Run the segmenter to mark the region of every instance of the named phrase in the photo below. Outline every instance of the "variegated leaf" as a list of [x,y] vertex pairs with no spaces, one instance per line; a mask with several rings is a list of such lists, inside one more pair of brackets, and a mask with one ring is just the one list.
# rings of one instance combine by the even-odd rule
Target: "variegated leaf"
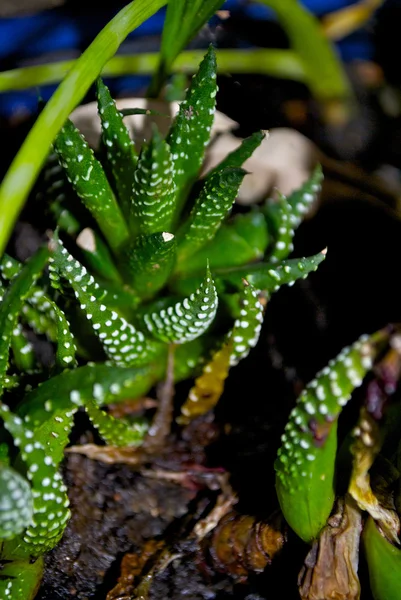
[[245,214],[238,214],[227,223],[223,222],[217,231],[213,239],[209,242],[180,267],[181,275],[176,283],[179,287],[183,276],[197,271],[202,272],[205,264],[208,259],[212,270],[224,268],[237,267],[262,259],[268,245],[268,239],[267,228],[264,216],[259,212],[253,211]]
[[187,221],[183,225],[177,234],[178,242],[177,256],[178,266],[183,263],[200,249],[208,242],[213,239],[223,220],[232,207],[237,195],[239,187],[246,173],[242,168],[229,168],[217,172],[211,177],[206,180],[201,192],[195,203]]
[[208,51],[200,65],[198,71],[194,76],[187,92],[185,100],[181,103],[179,111],[167,137],[167,141],[170,147],[174,161],[175,175],[175,182],[177,189],[177,195],[174,213],[176,221],[180,213],[190,188],[197,176],[203,161],[205,150],[209,140],[214,117],[217,90],[216,77],[216,60],[214,48],[210,46]]
[[151,298],[165,285],[172,271],[176,256],[176,244],[174,235],[167,232],[161,232],[148,235],[140,235],[130,244],[125,248],[123,253],[125,269],[127,274],[127,279],[134,290],[143,299]]
[[269,255],[268,262],[275,263],[280,262],[287,258],[293,249],[293,238],[295,233],[291,217],[292,216],[291,207],[288,202],[286,197],[281,194],[278,203],[276,203],[280,210],[278,215],[279,225],[277,230],[277,234],[274,245]]
[[163,376],[165,368],[165,360],[161,359],[142,368],[125,368],[103,364],[90,364],[68,371],[64,372],[49,379],[26,395],[18,408],[18,414],[24,417],[28,424],[35,429],[50,418],[57,409],[65,413],[73,408],[83,406],[87,400],[94,399],[100,405],[139,397],[147,393],[154,383]]
[[264,307],[259,300],[258,293],[244,280],[244,288],[241,295],[240,304],[240,318],[236,319],[233,327],[220,348],[215,352],[204,367],[201,375],[195,380],[195,384],[191,389],[187,399],[181,409],[181,417],[177,420],[181,423],[187,423],[192,419],[214,408],[224,390],[224,382],[228,375],[230,367],[236,365],[241,359],[245,358],[258,341],[263,320]]
[[149,306],[143,316],[143,320],[149,332],[158,340],[169,343],[182,344],[195,339],[204,333],[213,321],[217,310],[218,298],[209,267],[207,267],[205,278],[197,290],[184,300],[176,302],[170,301],[162,302],[163,308],[156,306]]
[[0,598],[7,600],[34,600],[38,591],[43,572],[43,558],[39,558],[35,561],[29,560],[9,560],[4,554],[0,556],[0,560],[4,558],[4,564],[2,564],[0,583]]
[[96,91],[98,106],[98,111],[100,116],[102,129],[102,141],[105,148],[107,158],[115,183],[120,206],[127,222],[129,220],[131,204],[131,197],[134,181],[134,174],[137,161],[137,154],[133,143],[130,137],[129,132],[124,123],[122,116],[110,94],[109,90],[99,77],[96,86]]
[[309,212],[310,209],[316,201],[317,197],[321,190],[321,186],[323,178],[322,166],[318,165],[313,172],[310,178],[298,189],[291,193],[288,197],[288,202],[291,207],[291,221],[294,228],[298,227],[298,226],[305,214]]
[[285,428],[275,465],[276,473],[276,488],[282,511],[288,523],[301,538],[308,542],[315,538],[326,522],[332,508],[335,496],[333,484],[337,442],[337,419],[343,408],[348,402],[354,389],[360,386],[376,355],[385,346],[389,333],[385,331],[369,336],[364,336],[351,346],[343,349],[336,359],[323,369],[301,394]]
[[121,419],[117,419],[103,410],[100,409],[94,401],[92,399],[85,401],[85,409],[91,421],[98,431],[101,436],[109,445],[118,446],[135,446],[141,443],[148,429],[147,423],[142,419],[137,419],[134,423],[129,423]]
[[97,222],[105,238],[112,249],[117,250],[127,240],[129,235],[126,223],[101,165],[76,127],[68,120],[56,138],[54,147],[59,157],[60,163],[65,170],[68,178],[78,195]]
[[257,289],[271,293],[276,291],[283,285],[292,285],[299,279],[306,278],[310,272],[316,271],[318,267],[326,257],[327,249],[324,250],[315,255],[308,257],[293,259],[289,259],[277,265],[261,262],[241,268],[228,270],[225,272],[222,270],[216,272],[216,275],[223,280],[235,286],[240,287],[241,283],[244,278],[252,284]]
[[242,140],[240,146],[228,154],[215,168],[208,172],[206,177],[209,178],[218,171],[222,171],[224,168],[241,167],[252,155],[266,137],[266,133],[262,131],[259,131],[254,133],[250,136]]
[[33,369],[35,362],[35,354],[32,345],[27,338],[20,324],[17,323],[12,333],[11,344],[14,362],[18,370],[28,372]]
[[102,301],[103,291],[99,285],[83,266],[76,260],[69,253],[60,240],[55,239],[51,244],[52,250],[49,269],[58,271],[71,285],[82,309],[91,323],[93,330],[100,340],[108,357],[119,366],[130,366],[149,361],[158,350],[158,346],[151,342],[145,342],[145,336],[132,325],[114,311],[109,309]]
[[[27,476],[31,483],[33,499],[33,520],[26,530],[22,537],[25,544],[21,545],[16,542],[15,552],[17,556],[39,556],[54,547],[61,537],[70,514],[68,508],[69,504],[65,486],[54,462],[52,457],[48,454],[42,442],[35,439],[34,432],[23,424],[21,418],[13,414],[6,405],[0,403],[0,415],[4,421],[5,427],[13,437],[14,443],[20,450],[22,459],[27,467]],[[53,444],[57,446],[57,437],[53,437]],[[60,426],[64,425],[55,423],[55,427]]]
[[174,164],[169,144],[162,139],[158,131],[154,129],[150,142],[142,149],[134,175],[134,183],[132,188],[130,225],[133,232],[144,234],[150,234],[165,231],[171,231],[175,198],[177,190],[176,186]]
[[0,463],[0,541],[12,539],[23,531],[31,524],[33,513],[33,502],[31,490],[29,483],[24,477],[13,468]]
[[18,317],[21,311],[24,301],[30,293],[32,285],[39,276],[45,265],[48,257],[48,251],[42,248],[34,255],[13,280],[6,292],[0,305],[0,395],[3,384],[8,364],[9,351],[12,335],[17,323]]

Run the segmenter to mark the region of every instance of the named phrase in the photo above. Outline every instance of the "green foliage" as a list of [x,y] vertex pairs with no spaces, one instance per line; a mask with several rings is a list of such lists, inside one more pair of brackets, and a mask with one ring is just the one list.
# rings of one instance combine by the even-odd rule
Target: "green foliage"
[[354,389],[360,386],[366,373],[372,366],[373,361],[386,342],[388,337],[385,331],[371,336],[364,336],[351,346],[343,349],[336,359],[321,371],[306,387],[300,396],[285,428],[275,466],[277,475],[276,480],[277,493],[284,516],[290,525],[301,538],[308,542],[316,538],[329,517],[335,499],[334,476],[337,442],[337,420],[343,408],[348,402]]
[[370,584],[374,600],[394,600],[398,598],[400,593],[399,579],[401,567],[401,550],[389,542],[378,529],[373,519],[369,517],[366,524],[363,535],[363,540],[364,548],[368,564]]
[[[291,284],[315,270],[325,257],[325,252],[301,259],[287,259],[291,244],[282,247],[283,224],[277,229],[269,206],[255,206],[243,215],[236,212],[235,201],[240,184],[247,175],[241,166],[265,136],[256,132],[201,181],[197,182],[214,118],[216,89],[216,55],[210,47],[164,140],[156,128],[138,158],[121,116],[102,81],[97,82],[98,105],[102,123],[102,153],[90,148],[81,134],[68,120],[54,142],[60,165],[83,206],[67,205],[69,227],[60,226],[60,211],[53,212],[55,230],[46,249],[41,249],[25,266],[6,256],[0,264],[0,380],[5,399],[0,408],[4,426],[0,433],[10,444],[9,458],[1,456],[0,483],[4,488],[4,513],[0,513],[0,531],[3,541],[1,560],[10,560],[16,571],[54,546],[61,537],[69,517],[68,501],[59,468],[77,412],[82,406],[107,445],[140,446],[148,432],[147,418],[130,422],[116,419],[103,407],[109,403],[141,397],[166,377],[168,357],[174,344],[173,379],[177,381],[200,376],[182,414],[186,422],[215,406],[231,368],[246,357],[259,340],[267,298],[283,284]],[[43,365],[24,340],[29,330],[46,335],[54,350],[53,363]],[[287,240],[299,221],[301,198],[295,202],[290,198],[278,205],[278,218],[288,222]],[[17,482],[25,507],[9,502]],[[302,197],[316,184],[314,175]],[[48,202],[54,207],[55,198],[51,192]]]

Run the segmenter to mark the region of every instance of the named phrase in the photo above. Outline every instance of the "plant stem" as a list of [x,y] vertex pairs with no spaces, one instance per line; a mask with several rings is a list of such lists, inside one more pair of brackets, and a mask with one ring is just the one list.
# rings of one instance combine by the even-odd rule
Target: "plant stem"
[[[220,74],[229,73],[258,73],[280,78],[305,81],[307,76],[302,60],[291,50],[258,49],[244,50],[218,49],[217,54],[218,60],[217,69]],[[0,92],[23,89],[57,83],[76,63],[75,59],[48,64],[32,66],[0,72]],[[107,62],[101,72],[103,77],[117,77],[132,74],[139,75],[152,73],[158,64],[158,53],[144,53],[144,54],[115,56]],[[204,50],[183,51],[176,59],[171,72],[193,73],[198,67],[204,55]]]
[[78,60],[74,64],[45,107],[27,137],[6,174],[0,188],[0,256],[2,256],[16,220],[45,160],[52,142],[71,112],[82,99],[104,65],[116,52],[119,46],[128,34],[151,16],[165,4],[167,0],[136,0],[125,7],[108,23]]

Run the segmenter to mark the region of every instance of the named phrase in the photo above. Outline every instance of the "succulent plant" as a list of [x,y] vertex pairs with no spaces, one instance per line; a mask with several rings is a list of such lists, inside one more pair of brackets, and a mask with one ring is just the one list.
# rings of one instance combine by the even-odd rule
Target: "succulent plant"
[[[164,140],[155,127],[151,139],[137,152],[115,104],[102,80],[97,81],[97,97],[102,129],[101,149],[96,154],[69,120],[53,143],[62,170],[55,168],[53,155],[47,197],[59,224],[46,249],[42,248],[24,265],[6,255],[0,263],[0,388],[7,402],[0,403],[0,414],[4,423],[1,441],[8,450],[0,461],[0,484],[5,495],[0,510],[0,531],[3,541],[1,560],[9,561],[0,581],[0,597],[33,598],[42,567],[40,556],[59,541],[69,516],[68,499],[59,469],[76,411],[82,406],[106,443],[118,446],[136,446],[144,440],[148,427],[143,420],[128,422],[115,419],[100,406],[145,394],[154,384],[165,379],[170,348],[174,348],[174,380],[197,377],[179,419],[183,423],[213,408],[222,393],[229,369],[245,358],[258,341],[268,298],[284,284],[290,285],[314,271],[325,258],[325,250],[307,258],[289,259],[294,231],[320,190],[321,171],[318,167],[308,182],[291,196],[250,208],[248,213],[236,214],[232,209],[245,172],[242,165],[265,136],[256,132],[210,173],[198,180],[213,121],[217,91],[215,53],[210,47]],[[31,329],[37,335],[46,335],[54,347],[54,361],[50,369],[41,363],[29,342]],[[18,578],[25,572],[26,581],[23,585]]]

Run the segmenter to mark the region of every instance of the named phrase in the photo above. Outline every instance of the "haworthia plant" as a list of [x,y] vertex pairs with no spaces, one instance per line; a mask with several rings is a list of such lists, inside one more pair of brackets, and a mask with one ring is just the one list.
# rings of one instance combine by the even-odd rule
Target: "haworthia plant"
[[327,520],[335,500],[334,473],[337,443],[337,421],[342,410],[349,400],[354,389],[360,386],[366,373],[372,366],[373,361],[389,337],[386,331],[369,336],[364,336],[351,346],[346,348],[306,386],[290,416],[281,439],[282,444],[278,452],[276,463],[276,489],[283,513],[290,526],[302,539],[308,542],[316,538]]
[[[9,561],[0,576],[0,597],[33,599],[42,564],[38,559],[30,565],[29,560],[54,546],[61,537],[69,515],[66,492],[58,470],[79,408],[83,407],[107,444],[127,446],[141,444],[148,426],[146,421],[118,421],[107,411],[107,403],[142,397],[167,376],[177,381],[194,377],[196,381],[182,410],[183,423],[213,407],[222,393],[231,368],[244,358],[258,341],[267,300],[272,292],[312,273],[325,258],[325,251],[310,257],[287,260],[295,225],[318,190],[318,176],[315,172],[298,197],[292,195],[274,208],[258,205],[239,213],[234,202],[245,173],[241,166],[264,139],[263,132],[254,133],[201,181],[196,182],[210,137],[216,102],[216,56],[210,47],[165,138],[154,128],[150,141],[145,141],[139,157],[107,87],[98,80],[97,95],[102,132],[100,153],[91,148],[69,120],[54,141],[62,173],[55,164],[42,201],[48,197],[52,222],[47,229],[58,228],[48,244],[25,265],[7,256],[0,263],[0,382],[7,404],[0,405],[4,425],[14,441],[11,452],[0,455],[0,484],[4,486],[4,502],[0,511],[1,561]],[[37,342],[30,329],[51,341],[54,358],[43,363],[39,352],[25,351],[25,335]],[[13,495],[13,485],[27,501],[24,515]],[[166,369],[171,349],[174,345],[174,368]],[[204,10],[199,1],[191,20]],[[18,574],[19,584],[8,587],[14,574]]]

